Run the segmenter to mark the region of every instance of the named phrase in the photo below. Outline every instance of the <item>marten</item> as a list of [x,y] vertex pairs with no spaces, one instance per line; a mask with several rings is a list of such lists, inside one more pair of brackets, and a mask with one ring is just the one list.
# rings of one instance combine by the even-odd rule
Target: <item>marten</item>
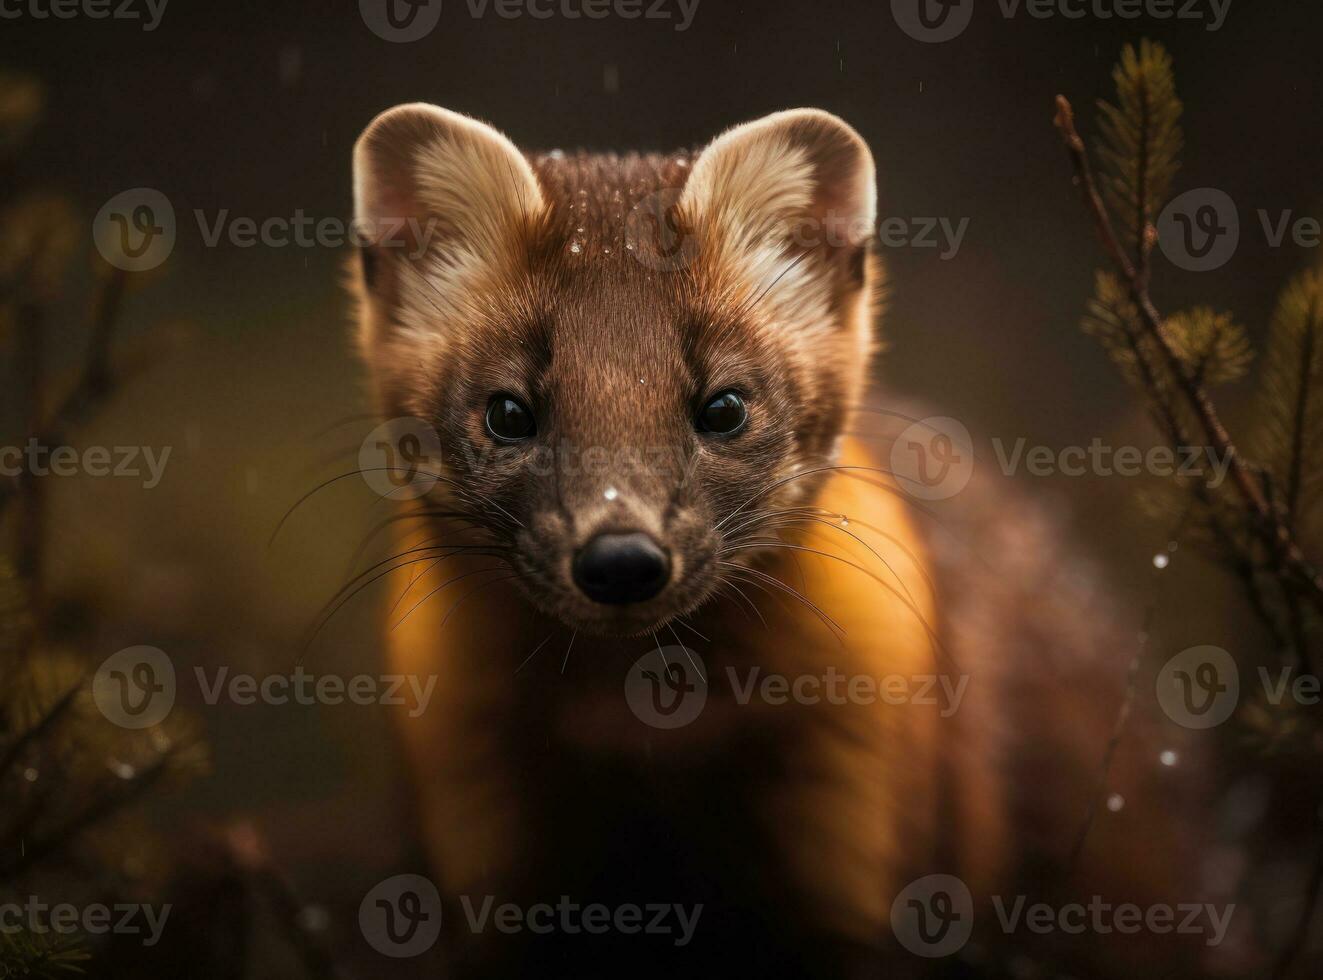
[[[1021,896],[1051,903],[1196,901],[1198,833],[1180,814],[1198,809],[1195,765],[1163,770],[1144,718],[1114,731],[1139,633],[1064,541],[1060,524],[982,474],[941,512],[895,478],[895,427],[869,423],[917,416],[870,388],[883,293],[873,155],[859,133],[824,110],[787,110],[731,129],[697,152],[661,154],[524,153],[490,125],[428,104],[391,108],[371,122],[354,149],[355,218],[373,233],[353,271],[359,345],[382,416],[418,420],[437,436],[434,484],[401,521],[400,600],[382,630],[393,671],[440,677],[434,702],[401,728],[428,874],[442,894],[448,969],[457,977],[863,977],[921,975],[1195,975],[1206,944],[1167,934],[1045,935],[997,918]],[[555,911],[516,927],[475,929],[466,913],[492,898],[498,907],[644,909],[590,929]],[[973,935],[947,950],[917,948],[970,917]],[[954,879],[958,884],[929,909],[922,889]],[[685,910],[665,923],[648,930],[651,907]]]

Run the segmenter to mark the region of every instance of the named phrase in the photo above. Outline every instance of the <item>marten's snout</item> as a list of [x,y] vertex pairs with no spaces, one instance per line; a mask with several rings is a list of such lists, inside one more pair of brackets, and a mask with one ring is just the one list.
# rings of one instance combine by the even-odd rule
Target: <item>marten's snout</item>
[[573,578],[580,590],[595,602],[612,605],[619,605],[644,601],[655,597],[669,582],[671,571],[670,555],[645,532],[598,534],[576,553],[572,563]]

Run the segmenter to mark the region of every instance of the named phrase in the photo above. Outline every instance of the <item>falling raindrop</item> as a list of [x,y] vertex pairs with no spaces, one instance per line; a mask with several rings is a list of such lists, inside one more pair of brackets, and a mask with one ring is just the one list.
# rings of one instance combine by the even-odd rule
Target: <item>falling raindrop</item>
[[1168,749],[1161,752],[1159,758],[1162,765],[1169,768],[1177,765],[1179,761],[1179,756],[1176,751]]
[[35,768],[29,767],[24,770],[23,777],[28,782],[35,782],[39,777],[39,771]]
[[1170,556],[1166,553],[1158,553],[1153,558],[1153,564],[1156,569],[1161,570],[1166,569],[1170,563]]
[[132,780],[137,774],[135,767],[129,764],[112,759],[108,761],[108,767],[112,773],[122,780]]
[[619,492],[615,487],[611,486],[604,491],[604,498],[608,501],[614,501],[619,497]]
[[1107,807],[1110,812],[1115,813],[1120,812],[1124,807],[1126,803],[1124,797],[1119,794],[1112,794],[1107,801]]

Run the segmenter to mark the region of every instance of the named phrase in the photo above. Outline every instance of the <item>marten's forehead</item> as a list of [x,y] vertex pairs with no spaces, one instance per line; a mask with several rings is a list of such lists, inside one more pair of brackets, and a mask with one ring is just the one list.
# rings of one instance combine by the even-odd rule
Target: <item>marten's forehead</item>
[[544,205],[543,245],[553,258],[564,258],[567,272],[592,272],[599,261],[630,252],[627,257],[638,259],[638,241],[655,239],[659,221],[666,222],[688,178],[691,165],[690,154],[651,155],[563,154],[552,152],[531,159],[542,193]]

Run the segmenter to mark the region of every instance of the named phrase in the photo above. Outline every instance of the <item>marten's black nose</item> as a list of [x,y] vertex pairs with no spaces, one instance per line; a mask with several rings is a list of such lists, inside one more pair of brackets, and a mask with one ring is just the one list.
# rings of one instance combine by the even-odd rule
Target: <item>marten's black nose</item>
[[669,581],[671,567],[669,554],[644,532],[599,534],[577,553],[572,564],[573,577],[579,588],[591,599],[600,603],[616,605],[644,601],[657,595]]

